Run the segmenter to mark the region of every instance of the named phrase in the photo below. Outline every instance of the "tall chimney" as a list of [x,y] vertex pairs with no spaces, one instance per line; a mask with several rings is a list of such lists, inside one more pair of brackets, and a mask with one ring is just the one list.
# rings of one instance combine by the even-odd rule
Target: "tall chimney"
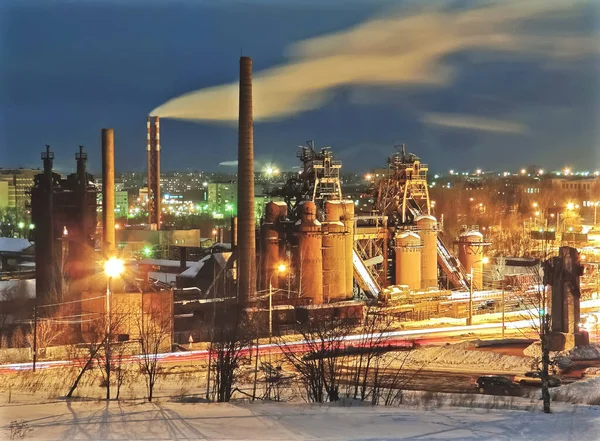
[[238,285],[240,298],[237,300],[246,304],[256,293],[256,258],[254,200],[254,169],[252,91],[252,59],[248,57],[240,57],[239,103],[238,156],[238,237],[237,241],[238,251]]
[[148,166],[148,205],[149,223],[152,229],[160,229],[161,204],[160,183],[160,123],[158,115],[153,121],[151,116],[148,116],[147,123],[147,144]]
[[110,256],[114,254],[115,250],[115,217],[114,213],[115,207],[114,159],[114,129],[102,129],[102,224],[103,232],[102,251],[105,256]]

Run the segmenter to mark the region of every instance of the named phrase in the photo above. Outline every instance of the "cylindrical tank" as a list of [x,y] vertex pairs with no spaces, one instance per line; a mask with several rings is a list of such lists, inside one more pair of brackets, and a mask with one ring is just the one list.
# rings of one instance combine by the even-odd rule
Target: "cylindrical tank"
[[412,290],[419,290],[421,287],[421,239],[419,235],[413,232],[406,231],[397,235],[395,239],[395,276],[397,285],[406,285]]
[[342,215],[341,220],[345,227],[346,232],[345,241],[345,272],[346,298],[353,298],[354,278],[353,258],[354,236],[354,203],[351,201],[344,201],[342,208]]
[[280,260],[279,252],[280,240],[280,235],[276,224],[279,217],[280,206],[271,201],[266,204],[265,209],[265,216],[263,225],[261,227],[261,253],[260,258],[261,262],[261,278],[260,283],[262,291],[268,289],[270,280],[274,288],[279,287],[279,278],[273,275],[276,270]]
[[322,227],[323,235],[323,296],[326,303],[334,302],[344,300],[348,297],[346,275],[346,229],[344,224],[341,220],[343,213],[343,205],[342,201],[326,201],[325,206],[325,222]]
[[459,247],[459,260],[469,275],[472,274],[472,279],[473,289],[477,290],[482,288],[483,274],[483,253],[484,249],[483,236],[479,231],[471,230],[462,233],[459,237],[458,243]]
[[341,221],[335,222],[326,222],[322,225],[323,237],[322,243],[323,249],[323,298],[324,302],[329,303],[346,299],[345,266],[345,227]]
[[313,304],[323,304],[323,267],[321,223],[316,218],[316,205],[310,201],[303,201],[299,207],[299,213],[300,219],[297,224],[298,230],[298,245],[296,257],[296,269],[298,273],[299,286],[298,287],[300,297],[306,298],[310,298]]
[[433,216],[427,215],[421,215],[415,219],[418,231],[420,236],[423,241],[423,247],[421,251],[421,288],[426,289],[432,287],[438,287],[437,254],[437,221]]

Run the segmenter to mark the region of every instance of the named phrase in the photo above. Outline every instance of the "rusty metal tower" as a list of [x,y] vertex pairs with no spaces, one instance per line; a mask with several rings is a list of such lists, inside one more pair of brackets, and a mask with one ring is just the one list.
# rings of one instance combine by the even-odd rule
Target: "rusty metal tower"
[[408,217],[412,218],[413,207],[421,214],[430,215],[430,203],[427,182],[428,165],[421,163],[420,158],[411,153],[407,154],[403,143],[400,151],[389,157],[388,162],[388,176],[380,180],[376,185],[376,210],[383,214],[388,215],[399,213],[403,224],[408,222]]
[[147,123],[147,143],[148,177],[148,206],[149,224],[151,229],[160,230],[161,206],[160,179],[160,124],[158,116],[154,117],[148,116]]

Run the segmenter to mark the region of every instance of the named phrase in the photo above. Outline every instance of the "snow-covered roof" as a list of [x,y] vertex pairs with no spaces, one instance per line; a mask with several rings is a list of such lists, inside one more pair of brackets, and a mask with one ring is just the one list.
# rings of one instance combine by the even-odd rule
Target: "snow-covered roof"
[[0,237],[0,252],[8,252],[17,253],[22,252],[34,244],[27,239],[21,238],[12,238]]
[[480,238],[483,239],[483,235],[481,232],[473,230],[468,230],[470,231],[466,231],[459,235],[462,237],[470,237],[475,236]]
[[[166,267],[179,267],[181,263],[180,262],[179,260],[156,259],[143,259],[139,261],[140,266],[141,265],[163,266]],[[187,265],[189,266],[189,262]]]
[[10,291],[14,289],[17,295],[21,294],[27,298],[35,298],[35,279],[27,279],[23,280],[6,280],[0,281],[0,301],[5,300]]
[[421,215],[420,215],[415,218],[415,222],[417,222],[424,219],[431,220],[436,222],[437,221],[435,217],[430,215],[423,214]]
[[211,258],[210,254],[209,254],[197,262],[190,262],[190,266],[184,271],[180,274],[180,277],[191,278],[193,278],[197,276],[199,272],[207,261]]
[[420,236],[417,234],[413,232],[409,231],[406,231],[399,234],[398,234],[397,238],[403,239],[406,238],[411,237],[416,239],[420,239]]

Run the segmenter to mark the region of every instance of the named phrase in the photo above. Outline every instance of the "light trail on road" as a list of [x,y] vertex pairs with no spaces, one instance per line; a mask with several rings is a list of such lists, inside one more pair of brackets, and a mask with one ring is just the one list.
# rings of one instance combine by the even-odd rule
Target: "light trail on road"
[[[382,345],[403,342],[407,344],[414,342],[422,344],[433,343],[432,339],[420,340],[416,337],[434,336],[443,343],[443,337],[459,336],[463,334],[503,328],[501,323],[487,323],[471,326],[455,326],[440,328],[391,331],[374,337],[382,340]],[[208,358],[209,349],[175,352],[158,354],[157,358],[166,362],[187,362],[203,360]],[[308,340],[299,340],[291,342],[269,343],[259,345],[259,354],[280,352],[282,346],[299,352],[312,342]],[[36,368],[40,369],[73,366],[78,366],[82,364],[81,360],[61,360],[59,361],[41,361],[36,363]],[[32,362],[0,365],[0,373],[5,373],[13,371],[32,370]],[[532,319],[505,323],[505,329],[521,329],[530,328],[538,324],[538,319]],[[345,336],[342,340],[347,343],[357,342],[369,338],[365,333]],[[137,362],[142,355],[136,355],[123,359],[127,363]],[[247,350],[255,351],[256,346]]]

